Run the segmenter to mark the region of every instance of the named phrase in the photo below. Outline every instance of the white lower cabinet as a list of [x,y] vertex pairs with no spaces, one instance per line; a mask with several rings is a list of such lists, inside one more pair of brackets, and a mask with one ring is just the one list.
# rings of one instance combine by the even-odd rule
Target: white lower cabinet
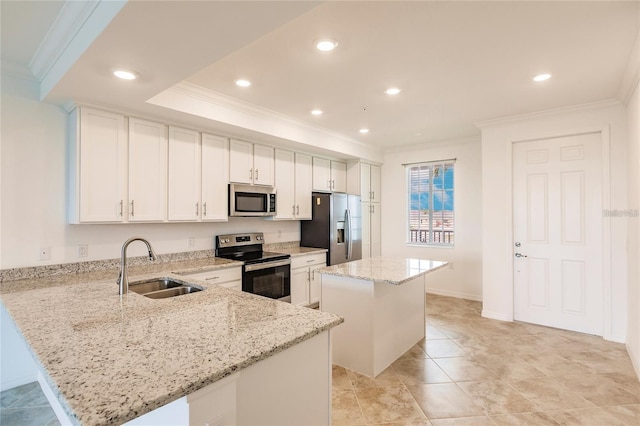
[[381,226],[380,203],[361,202],[362,222],[362,257],[364,258],[381,256]]
[[185,278],[190,278],[203,281],[209,284],[213,284],[240,291],[242,290],[242,268],[238,266],[239,267],[234,267],[222,269],[217,269],[205,272],[183,274],[179,274]]
[[326,266],[326,253],[293,256],[291,266],[291,303],[296,305],[307,306],[320,302],[320,277],[315,275],[315,271],[320,268]]

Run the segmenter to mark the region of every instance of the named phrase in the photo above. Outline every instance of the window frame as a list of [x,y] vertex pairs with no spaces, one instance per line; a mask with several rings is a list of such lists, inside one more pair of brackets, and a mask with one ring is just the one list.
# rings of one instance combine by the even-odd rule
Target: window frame
[[[456,159],[441,160],[422,162],[418,163],[404,164],[406,171],[406,186],[405,191],[406,197],[406,214],[405,237],[406,244],[411,246],[426,247],[449,248],[455,247],[456,217],[455,197],[456,191],[455,184],[456,164]],[[444,174],[443,178],[442,188],[437,189],[445,193],[451,190],[452,216],[453,224],[448,238],[445,238],[445,234],[444,225],[441,229],[441,237],[442,241],[433,241],[433,238],[438,229],[434,229],[434,221],[438,220],[434,216],[434,212],[439,211],[433,209],[434,205],[434,184],[433,173],[434,167],[443,167],[443,170],[452,169],[451,184],[451,189],[444,184]],[[428,214],[428,223],[426,228],[420,227],[420,214],[418,214],[418,236],[415,241],[412,238],[412,230],[411,226],[412,220],[412,187],[411,182],[413,170],[421,167],[429,167],[428,176],[429,188],[423,191],[418,185],[419,190],[418,194],[428,193],[428,201],[429,205]],[[420,231],[426,231],[429,240],[424,242],[420,241]],[[417,209],[418,213],[423,209]],[[450,241],[443,241],[446,239]],[[439,212],[445,211],[444,209]]]

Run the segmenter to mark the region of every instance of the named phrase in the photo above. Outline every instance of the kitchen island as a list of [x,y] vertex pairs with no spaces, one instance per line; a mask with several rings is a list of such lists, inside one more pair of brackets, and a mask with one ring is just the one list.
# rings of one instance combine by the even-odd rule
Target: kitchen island
[[320,311],[336,314],[344,318],[344,324],[332,331],[332,354],[334,363],[371,377],[375,377],[415,344],[425,337],[425,275],[446,266],[447,262],[427,260],[384,257],[374,257],[327,267],[317,270],[321,275],[321,292]]
[[[0,283],[0,298],[16,329],[26,342],[46,382],[72,423],[86,425],[121,424],[137,418],[147,424],[195,423],[226,424],[328,424],[330,420],[330,375],[329,330],[343,321],[340,317],[197,281],[206,290],[176,297],[156,300],[131,292],[121,297],[115,283],[117,272],[112,270],[34,278]],[[159,276],[188,281],[181,273],[240,266],[237,262],[212,258],[193,261],[147,265],[129,268],[130,282]],[[139,417],[153,415],[159,407],[160,417]]]

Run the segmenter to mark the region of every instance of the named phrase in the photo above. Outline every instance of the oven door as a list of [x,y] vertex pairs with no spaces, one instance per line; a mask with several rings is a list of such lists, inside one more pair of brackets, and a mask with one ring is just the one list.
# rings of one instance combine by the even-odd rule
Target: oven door
[[243,267],[242,288],[243,291],[287,302],[291,302],[290,289],[290,259],[280,260],[246,265]]

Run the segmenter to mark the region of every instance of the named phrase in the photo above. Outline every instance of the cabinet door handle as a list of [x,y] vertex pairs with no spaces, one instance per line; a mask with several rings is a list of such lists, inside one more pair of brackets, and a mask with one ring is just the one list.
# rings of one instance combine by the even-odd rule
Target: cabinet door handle
[[296,215],[299,215],[299,205],[297,205],[296,208]]
[[252,181],[253,181],[253,170],[251,169],[249,169],[249,176],[250,176],[249,180]]
[[332,180],[331,183],[331,189],[335,189],[335,180]]
[[207,204],[205,201],[203,204],[203,216],[207,216]]
[[308,263],[312,263],[314,260],[315,259],[311,259],[306,261]]
[[198,216],[199,214],[199,204],[197,201],[195,204],[195,215]]
[[293,205],[292,208],[292,215],[295,215],[295,205]]
[[119,207],[120,207],[119,214],[121,218],[123,215],[123,200],[120,200]]
[[130,216],[133,217],[134,215],[134,201],[133,199],[130,203]]
[[375,213],[375,205],[372,204],[371,207],[371,212],[374,213]]
[[331,180],[328,180],[328,188],[331,189]]
[[257,168],[255,171],[255,180],[256,182],[259,181],[259,171]]
[[216,277],[211,277],[205,278],[205,282],[206,281],[216,280],[220,278],[219,276],[214,276]]
[[371,192],[372,196],[371,194],[371,199],[374,200],[375,198],[375,192],[373,191]]

